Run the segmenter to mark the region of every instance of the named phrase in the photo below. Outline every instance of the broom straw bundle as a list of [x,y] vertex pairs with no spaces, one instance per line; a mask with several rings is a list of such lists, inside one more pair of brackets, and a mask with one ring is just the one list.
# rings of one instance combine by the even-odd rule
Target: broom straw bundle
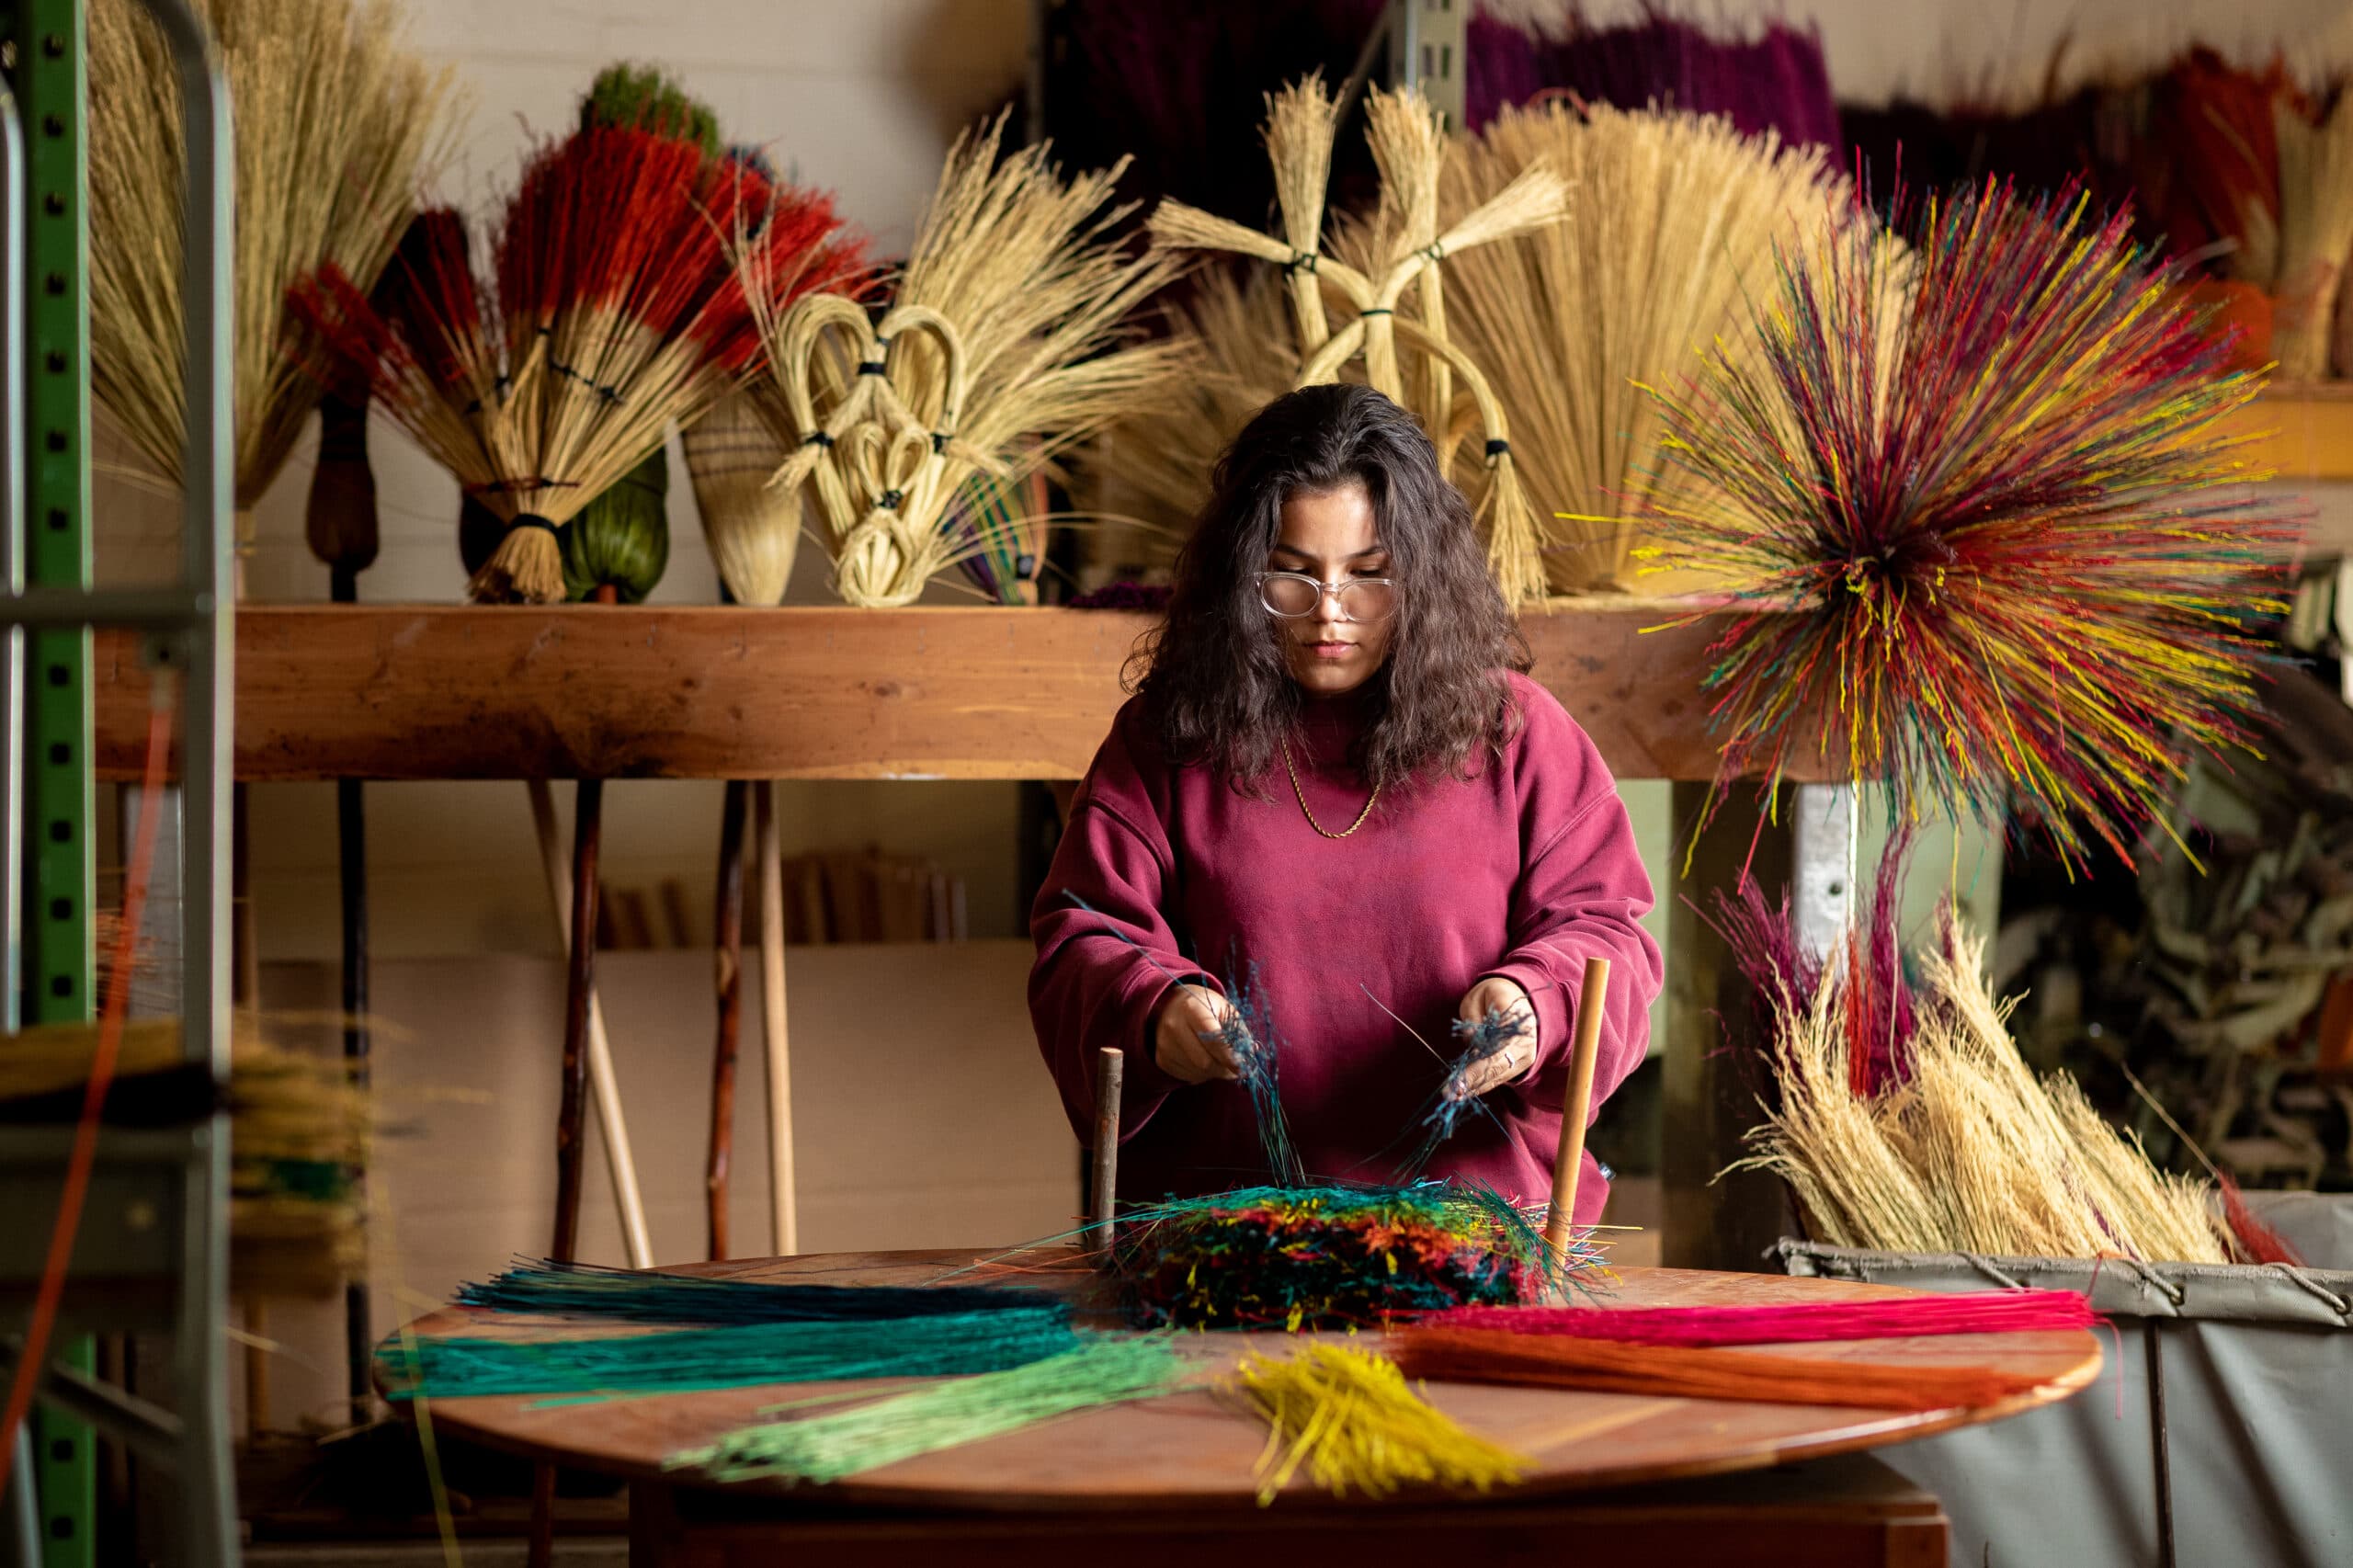
[[[280,472],[322,388],[293,348],[285,294],[300,276],[323,265],[335,267],[364,290],[375,281],[408,221],[420,176],[448,150],[452,73],[428,66],[402,48],[399,8],[389,0],[201,0],[197,8],[215,41],[235,113],[233,314],[233,495],[241,548],[251,545],[251,510]],[[176,78],[161,36],[130,0],[97,0],[87,8],[90,324],[93,392],[156,479],[176,488],[181,478],[185,432],[181,178],[185,157]]]
[[1855,1092],[1838,968],[1833,965],[1812,998],[1776,998],[1774,1066],[1781,1103],[1748,1138],[1755,1153],[1739,1167],[1768,1169],[1788,1181],[1816,1239],[1863,1249],[2078,1257],[2120,1255],[2145,1261],[2228,1263],[2227,1244],[2210,1215],[2206,1185],[2156,1171],[2137,1142],[2103,1120],[2064,1074],[2038,1081],[2008,1037],[2006,1006],[1995,1001],[1981,974],[1982,945],[1956,930],[1924,963],[1921,1017],[1901,1057],[1909,1075],[1875,1096]]
[[[363,1209],[349,1177],[369,1158],[373,1119],[368,1092],[341,1060],[290,1051],[269,1043],[246,1011],[233,1015],[230,1069],[233,1269],[239,1289],[271,1294],[324,1294],[358,1271],[363,1256]],[[91,1073],[100,1026],[93,1022],[33,1026],[0,1040],[0,1102],[40,1101],[70,1095],[76,1105]],[[174,1114],[185,1114],[188,1093],[210,1097],[211,1085],[187,1080],[178,1018],[135,1018],[122,1028],[112,1095],[119,1104],[160,1090]]]
[[1121,345],[1121,327],[1139,304],[1177,273],[1170,257],[1131,258],[1106,233],[1128,210],[1105,208],[1124,165],[1064,179],[1041,144],[998,157],[1004,117],[954,144],[887,312],[872,322],[864,304],[841,293],[819,293],[779,310],[761,256],[746,256],[743,270],[767,348],[767,370],[755,381],[761,410],[793,452],[776,480],[789,494],[807,483],[824,520],[838,593],[852,606],[904,605],[974,546],[951,504],[975,473],[1015,483],[1162,392],[1184,358],[1175,345]]
[[1645,386],[1688,374],[1695,354],[1722,345],[1735,353],[1753,339],[1746,302],[1771,278],[1777,253],[1802,253],[1848,205],[1820,149],[1784,145],[1771,133],[1743,137],[1724,119],[1555,103],[1504,110],[1479,136],[1457,140],[1446,163],[1442,210],[1472,211],[1540,164],[1558,169],[1569,184],[1570,218],[1452,261],[1449,323],[1455,337],[1486,372],[1519,430],[1515,451],[1545,526],[1549,583],[1558,591],[1627,587],[1635,534],[1624,519],[1639,515],[1659,482],[1660,418]]
[[671,422],[690,420],[738,381],[759,354],[759,339],[730,244],[751,259],[774,308],[801,289],[832,278],[838,227],[827,199],[773,187],[746,168],[709,156],[693,143],[638,130],[593,127],[539,149],[492,235],[493,268],[481,278],[471,264],[464,221],[448,209],[423,214],[404,241],[381,313],[334,267],[298,286],[297,305],[335,358],[369,374],[372,394],[391,416],[506,525],[506,534],[469,586],[477,601],[557,603],[564,590],[557,529],[661,445]]
[[2328,374],[2343,268],[2353,243],[2353,95],[2343,95],[2325,122],[2311,121],[2285,94],[2273,103],[2279,176],[2279,229],[2272,350],[2281,380],[2315,381]]
[[1182,347],[1192,368],[1149,407],[1107,429],[1074,465],[1077,506],[1094,515],[1129,525],[1094,528],[1085,538],[1090,563],[1130,574],[1165,576],[1206,501],[1214,463],[1254,412],[1296,385],[1300,359],[1290,348],[1288,284],[1273,272],[1256,267],[1242,277],[1223,268],[1202,274],[1189,298],[1163,308],[1170,339]]
[[[1318,76],[1269,97],[1267,134],[1285,229],[1280,239],[1177,202],[1163,201],[1149,225],[1156,249],[1231,251],[1281,265],[1289,275],[1302,386],[1332,381],[1353,361],[1361,360],[1367,382],[1415,413],[1447,460],[1460,437],[1451,383],[1460,377],[1484,433],[1483,463],[1490,478],[1478,506],[1498,585],[1514,606],[1540,599],[1544,592],[1536,525],[1517,475],[1503,409],[1473,359],[1448,337],[1440,262],[1555,223],[1569,209],[1568,183],[1547,165],[1532,165],[1440,232],[1437,206],[1444,142],[1436,113],[1415,92],[1374,93],[1368,99],[1369,136],[1381,176],[1381,199],[1372,232],[1380,236],[1364,265],[1351,265],[1324,245],[1323,193],[1336,115]],[[1335,332],[1325,312],[1325,290],[1336,291],[1357,313]],[[1409,390],[1401,348],[1418,356],[1421,373]]]
[[745,390],[724,394],[704,416],[681,429],[681,444],[708,544],[729,595],[738,604],[765,607],[781,604],[790,582],[800,542],[802,507],[800,495],[769,483],[789,455]]

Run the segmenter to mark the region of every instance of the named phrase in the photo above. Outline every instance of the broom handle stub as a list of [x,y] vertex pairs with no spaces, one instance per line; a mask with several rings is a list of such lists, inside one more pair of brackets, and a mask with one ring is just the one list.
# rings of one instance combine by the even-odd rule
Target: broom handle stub
[[1592,1096],[1592,1088],[1610,966],[1608,959],[1596,957],[1587,959],[1575,1008],[1569,1092],[1564,1107],[1545,1238],[1556,1260],[1566,1256],[1574,1228],[1574,1210]]
[[1098,1051],[1096,1083],[1096,1108],[1089,1217],[1093,1226],[1103,1229],[1102,1244],[1109,1244],[1108,1229],[1115,1216],[1117,1173],[1124,1057],[1120,1048],[1103,1047]]
[[797,1192],[791,1119],[791,1099],[786,994],[786,925],[779,808],[777,783],[765,780],[758,785],[756,838],[760,871],[762,1035],[767,1072],[772,1210],[772,1250],[777,1256],[792,1256],[798,1252]]
[[[603,1138],[628,1262],[632,1268],[651,1268],[653,1260],[648,1226],[599,998],[592,991],[588,999],[588,1079]],[[560,843],[559,824],[549,781],[535,778],[528,781],[545,877],[554,912],[560,944],[566,955],[570,954],[573,889],[569,859]]]

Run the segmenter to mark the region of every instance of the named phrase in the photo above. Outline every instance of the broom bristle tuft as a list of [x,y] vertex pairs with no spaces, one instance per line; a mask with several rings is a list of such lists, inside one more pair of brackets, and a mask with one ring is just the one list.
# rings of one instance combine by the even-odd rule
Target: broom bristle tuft
[[[197,0],[233,102],[235,206],[232,242],[232,366],[235,506],[249,510],[277,478],[326,384],[297,346],[286,293],[301,276],[331,266],[364,293],[376,281],[408,219],[417,185],[449,149],[453,71],[427,65],[404,47],[401,8],[391,0]],[[185,458],[181,107],[176,74],[160,33],[130,0],[94,0],[87,8],[91,391],[154,473],[176,486]]]
[[525,517],[561,527],[662,446],[670,423],[690,420],[733,386],[760,350],[759,317],[862,267],[858,244],[844,235],[825,197],[774,187],[744,164],[708,158],[694,144],[641,130],[592,126],[536,151],[490,239],[491,266],[479,278],[457,214],[430,213],[413,228],[378,313],[331,267],[297,287],[295,307],[341,364],[366,374],[379,404],[510,528],[471,585],[476,597],[550,604],[563,597],[563,557],[551,534]]

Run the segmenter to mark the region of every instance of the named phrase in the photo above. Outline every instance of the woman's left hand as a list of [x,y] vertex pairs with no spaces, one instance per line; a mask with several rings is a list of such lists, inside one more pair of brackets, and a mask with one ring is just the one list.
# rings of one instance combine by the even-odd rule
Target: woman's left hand
[[1498,976],[1482,979],[1464,996],[1457,1011],[1460,1018],[1475,1026],[1495,1011],[1501,1011],[1506,1018],[1524,1022],[1524,1028],[1497,1051],[1470,1068],[1451,1091],[1457,1098],[1476,1097],[1519,1078],[1534,1062],[1538,1044],[1536,1015],[1529,994],[1519,984]]

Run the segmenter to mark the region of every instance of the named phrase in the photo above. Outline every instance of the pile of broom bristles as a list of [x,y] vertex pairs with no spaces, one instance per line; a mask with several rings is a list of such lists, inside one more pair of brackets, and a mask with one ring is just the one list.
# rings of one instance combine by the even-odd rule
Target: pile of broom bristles
[[[1790,986],[1762,999],[1770,1039],[1766,1050],[1778,1102],[1748,1139],[1756,1153],[1744,1164],[1786,1179],[1816,1240],[1862,1249],[2212,1263],[2252,1260],[2254,1252],[2222,1213],[2214,1183],[2156,1169],[2136,1139],[2106,1121],[2065,1073],[2038,1078],[2021,1057],[2006,1028],[2010,1005],[1996,1000],[1984,973],[1981,942],[1948,921],[1941,946],[1921,957],[1902,1039],[1891,1041],[1893,1072],[1875,1085],[1856,1061],[1870,1046],[1850,1028],[1862,971],[1832,962],[1808,993]],[[1899,1010],[1879,1009],[1893,1028]]]

